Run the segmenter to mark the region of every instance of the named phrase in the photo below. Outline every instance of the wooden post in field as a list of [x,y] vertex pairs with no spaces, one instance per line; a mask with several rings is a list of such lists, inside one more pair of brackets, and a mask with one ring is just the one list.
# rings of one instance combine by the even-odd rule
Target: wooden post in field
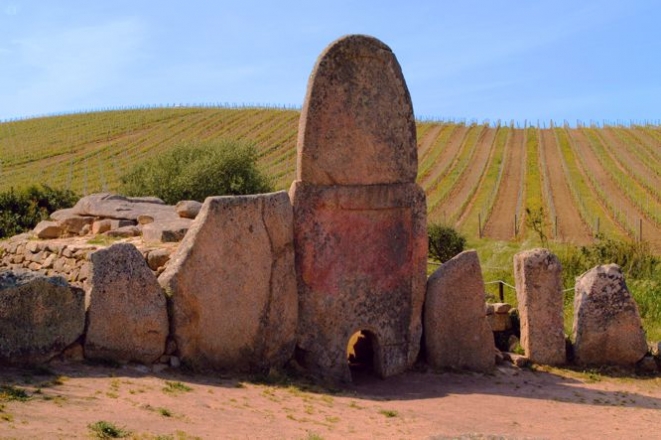
[[482,238],[482,228],[481,215],[482,214],[478,213],[478,232],[479,238]]
[[558,237],[558,218],[559,217],[555,216],[554,221],[554,238],[557,239]]
[[498,284],[499,288],[499,298],[501,303],[504,302],[504,283],[501,281],[500,280]]
[[518,215],[514,214],[514,237],[516,237],[518,232],[517,225],[517,216]]
[[643,225],[642,218],[640,218],[639,221],[639,228],[638,241],[641,242],[643,241],[642,234],[643,236]]
[[595,236],[599,235],[600,224],[600,220],[599,217],[597,217],[595,223]]

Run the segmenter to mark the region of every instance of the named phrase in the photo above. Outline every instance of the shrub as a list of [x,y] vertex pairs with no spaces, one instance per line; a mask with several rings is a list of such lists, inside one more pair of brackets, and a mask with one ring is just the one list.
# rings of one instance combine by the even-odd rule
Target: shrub
[[0,193],[0,238],[13,236],[33,229],[39,221],[47,219],[53,211],[73,206],[79,197],[72,191],[52,188],[46,185],[33,185],[22,191],[11,190]]
[[464,248],[467,240],[451,227],[433,223],[428,225],[429,251],[430,257],[437,260],[442,263],[447,261],[464,250]]
[[157,196],[169,204],[174,204],[181,200],[195,200],[203,202],[206,197],[217,195],[241,195],[268,192],[272,191],[271,181],[257,168],[257,153],[254,145],[238,141],[222,140],[211,142],[192,144],[182,144],[167,152],[154,158],[138,164],[121,178],[120,193],[129,196]]

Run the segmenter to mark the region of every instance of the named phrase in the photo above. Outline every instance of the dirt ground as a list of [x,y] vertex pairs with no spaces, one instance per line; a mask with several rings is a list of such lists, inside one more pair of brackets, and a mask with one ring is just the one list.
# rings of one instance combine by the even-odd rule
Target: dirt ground
[[[658,427],[661,404],[661,377],[609,377],[602,374],[555,369],[519,369],[508,364],[498,367],[494,374],[411,372],[382,381],[364,374],[356,376],[354,385],[340,390],[321,389],[305,382],[280,380],[270,384],[235,378],[186,374],[172,370],[154,373],[141,366],[114,368],[76,364],[59,364],[46,371],[0,370],[0,439],[62,439],[94,437],[93,424],[104,421],[131,433],[131,439],[395,439],[604,439],[661,438]],[[12,399],[21,390],[27,391],[28,401]]]

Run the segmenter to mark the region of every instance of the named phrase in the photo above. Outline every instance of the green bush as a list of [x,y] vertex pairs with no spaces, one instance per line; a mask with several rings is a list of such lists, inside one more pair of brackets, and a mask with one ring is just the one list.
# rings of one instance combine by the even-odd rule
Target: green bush
[[451,227],[433,223],[428,225],[429,251],[430,257],[437,260],[442,263],[447,261],[463,251],[467,240]]
[[120,193],[129,196],[157,196],[170,205],[182,200],[195,200],[203,202],[206,197],[218,195],[242,195],[269,192],[273,190],[271,182],[257,167],[257,152],[254,145],[238,141],[223,140],[211,142],[180,145],[154,158],[138,164],[121,178]]
[[54,189],[46,185],[33,185],[22,191],[11,190],[0,193],[0,238],[13,236],[33,229],[39,221],[47,219],[53,211],[73,206],[78,199],[77,195],[69,190]]

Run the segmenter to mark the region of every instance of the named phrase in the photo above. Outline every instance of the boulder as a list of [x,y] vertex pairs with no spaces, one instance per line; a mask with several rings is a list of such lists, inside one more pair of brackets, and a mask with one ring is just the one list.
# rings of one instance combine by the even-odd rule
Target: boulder
[[175,205],[175,209],[178,215],[183,218],[195,219],[199,212],[202,206],[202,203],[195,201],[180,201]]
[[521,345],[527,358],[536,363],[551,365],[559,365],[566,363],[566,351],[564,331],[563,298],[561,273],[562,269],[560,262],[556,256],[546,249],[539,248],[520,252],[514,256],[514,272],[520,321]]
[[170,251],[163,249],[155,249],[148,252],[146,258],[147,263],[150,268],[155,271],[166,264],[170,258]]
[[58,238],[63,234],[63,230],[56,221],[43,220],[37,224],[33,231],[37,238],[44,239],[51,239]]
[[261,195],[207,198],[195,222],[158,280],[170,296],[172,315],[172,333],[178,348],[178,354],[182,361],[198,369],[241,371],[266,371],[271,367],[280,367],[293,356],[298,307],[294,263],[291,202],[285,192]]
[[168,333],[168,318],[166,306],[166,299],[156,278],[147,265],[143,256],[131,243],[118,243],[90,254],[89,283],[90,303],[88,313],[88,326],[84,349],[86,357],[92,359],[108,359],[123,362],[133,361],[149,364],[158,360],[165,350],[165,344]]
[[57,355],[74,342],[83,334],[85,323],[85,295],[84,290],[72,287],[61,277],[49,277],[29,272],[15,272],[0,272],[0,364],[27,365],[45,362]]
[[484,284],[479,261],[476,251],[470,250],[461,253],[440,266],[428,279],[424,310],[424,337],[428,364],[435,368],[467,369],[477,371],[490,371],[495,365],[494,349],[495,351],[494,337],[485,314],[485,299]]
[[90,226],[94,222],[94,218],[85,216],[72,215],[66,217],[62,216],[57,222],[58,226],[67,234],[72,235],[80,235],[82,230],[86,226]]
[[126,238],[140,236],[141,234],[141,228],[137,226],[133,225],[123,226],[115,229],[111,229],[105,232],[104,231],[104,235],[111,237],[120,238]]
[[112,229],[111,219],[101,219],[101,220],[97,220],[93,222],[91,230],[92,234],[96,235],[104,233]]
[[142,237],[144,242],[149,243],[155,243],[160,242],[164,243],[173,242],[178,242],[182,240],[191,226],[192,220],[178,217],[175,219],[171,219],[167,221],[157,221],[145,224],[142,225]]
[[610,365],[633,366],[645,356],[648,348],[638,308],[626,285],[624,277],[619,266],[611,264],[596,267],[577,278],[575,289],[574,308],[574,322],[573,333],[575,362],[580,365]]

